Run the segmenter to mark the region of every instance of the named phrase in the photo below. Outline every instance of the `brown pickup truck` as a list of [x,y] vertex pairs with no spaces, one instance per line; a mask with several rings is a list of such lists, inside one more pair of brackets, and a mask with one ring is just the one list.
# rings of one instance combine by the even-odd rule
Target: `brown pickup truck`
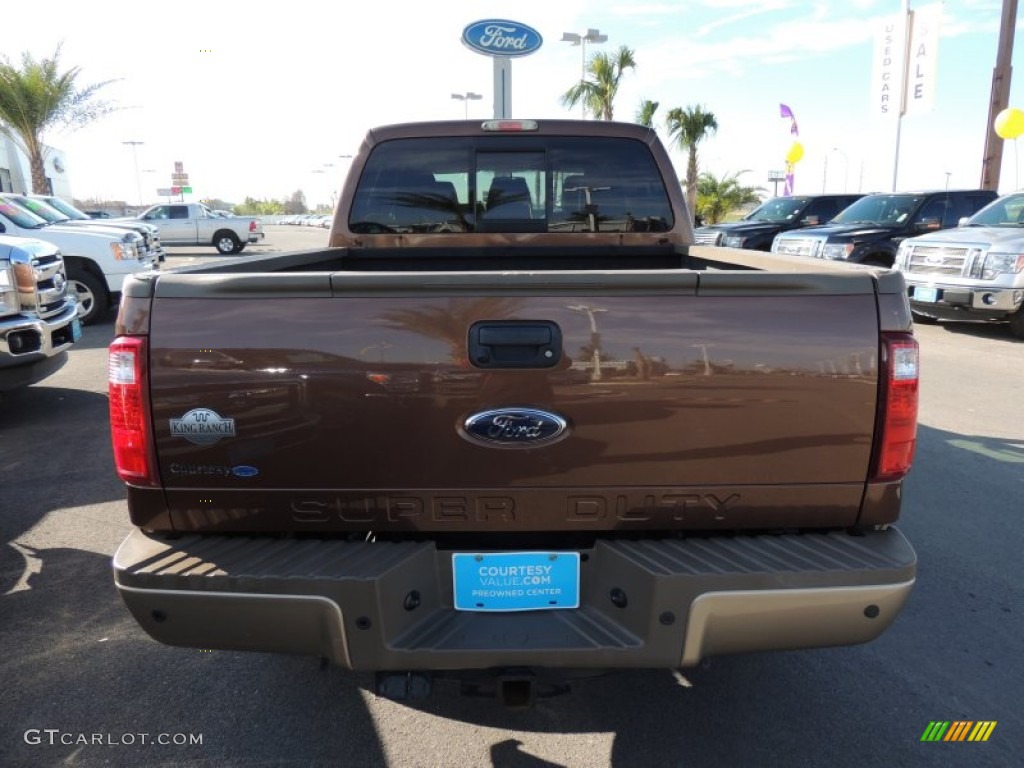
[[111,423],[117,470],[126,483],[133,531],[114,557],[114,579],[128,608],[149,635],[169,645],[318,655],[350,669],[376,671],[376,692],[401,699],[424,695],[434,675],[492,675],[505,702],[529,701],[539,680],[586,669],[686,667],[714,654],[843,645],[871,641],[894,621],[915,582],[916,554],[897,528],[902,479],[910,467],[916,432],[918,354],[903,280],[899,272],[697,245],[671,162],[653,130],[603,121],[507,121],[398,124],[368,133],[342,191],[327,249],[149,274],[127,282],[109,358]]

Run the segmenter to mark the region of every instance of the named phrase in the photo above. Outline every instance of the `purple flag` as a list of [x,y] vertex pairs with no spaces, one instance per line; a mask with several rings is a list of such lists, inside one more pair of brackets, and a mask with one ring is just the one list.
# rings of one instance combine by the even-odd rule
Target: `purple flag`
[[799,136],[798,125],[795,116],[790,107],[784,104],[780,104],[780,116],[784,118],[790,118],[791,122],[790,133],[795,136]]
[[[795,170],[795,164],[787,162],[783,196],[791,196],[794,192]],[[799,137],[799,132],[797,122],[794,113],[788,105],[780,104],[780,116],[783,118],[789,118],[791,122],[790,131],[791,135]]]

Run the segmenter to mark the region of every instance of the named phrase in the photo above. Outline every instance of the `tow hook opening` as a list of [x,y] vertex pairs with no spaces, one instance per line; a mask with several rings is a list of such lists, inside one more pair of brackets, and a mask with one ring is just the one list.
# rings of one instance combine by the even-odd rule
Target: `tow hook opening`
[[538,700],[564,695],[571,691],[568,681],[560,675],[528,668],[504,668],[455,675],[460,681],[460,693],[465,696],[496,699],[505,707],[511,709],[528,709],[534,706]]
[[536,681],[532,675],[523,675],[519,676],[499,677],[499,699],[505,707],[519,709],[532,707],[536,700]]

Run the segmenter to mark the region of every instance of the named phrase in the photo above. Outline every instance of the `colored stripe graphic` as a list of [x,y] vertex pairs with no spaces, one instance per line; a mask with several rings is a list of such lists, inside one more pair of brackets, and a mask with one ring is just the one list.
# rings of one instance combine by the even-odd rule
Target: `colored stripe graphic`
[[971,741],[975,742],[988,741],[998,721],[930,721],[919,741],[926,742],[936,742],[940,741],[953,742]]
[[950,723],[947,721],[931,721],[922,736],[920,741],[940,741],[948,728]]
[[998,721],[979,721],[968,738],[969,741],[987,741],[995,727]]
[[954,721],[944,740],[945,741],[963,741],[966,736],[969,729],[974,723],[971,721]]

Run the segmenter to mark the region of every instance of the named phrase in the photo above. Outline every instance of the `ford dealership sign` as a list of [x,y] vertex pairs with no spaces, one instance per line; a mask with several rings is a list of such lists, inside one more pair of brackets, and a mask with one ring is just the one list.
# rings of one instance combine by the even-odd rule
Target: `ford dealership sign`
[[507,57],[525,56],[537,51],[542,45],[542,37],[536,30],[522,23],[506,20],[493,19],[474,22],[463,30],[462,39],[465,45],[477,52],[485,55]]

